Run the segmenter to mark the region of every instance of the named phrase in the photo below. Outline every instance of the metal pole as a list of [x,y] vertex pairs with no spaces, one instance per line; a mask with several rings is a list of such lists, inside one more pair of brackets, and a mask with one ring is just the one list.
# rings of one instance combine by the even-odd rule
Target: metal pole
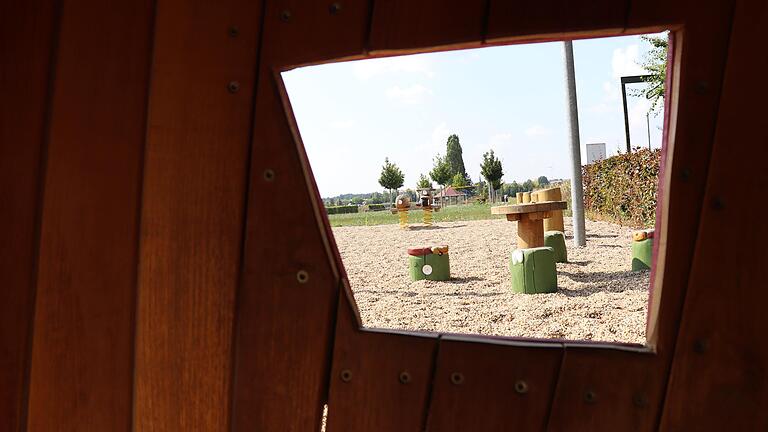
[[631,153],[630,135],[629,128],[629,124],[627,104],[626,91],[626,83],[622,76],[621,82],[623,109],[625,125],[626,149],[627,154]]
[[649,117],[649,113],[646,114],[647,126],[648,145],[649,150],[651,150],[651,141],[650,134]]
[[575,74],[573,54],[573,47],[571,41],[563,41],[566,78],[566,89],[567,101],[569,109],[568,114],[570,137],[571,177],[572,211],[574,242],[577,246],[586,246],[585,233],[585,225],[583,203],[583,192],[578,115],[577,99],[575,79]]

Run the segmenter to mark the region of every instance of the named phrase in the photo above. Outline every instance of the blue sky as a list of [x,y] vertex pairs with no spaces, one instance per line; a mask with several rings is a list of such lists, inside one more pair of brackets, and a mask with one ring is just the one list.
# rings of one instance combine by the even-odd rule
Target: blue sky
[[[328,198],[342,193],[363,193],[383,190],[377,181],[385,157],[399,165],[405,174],[405,188],[414,188],[420,174],[430,172],[435,154],[444,154],[447,137],[453,133],[459,135],[467,171],[475,182],[479,179],[482,154],[491,149],[502,159],[505,182],[522,181],[544,175],[550,178],[569,178],[568,138],[562,43],[554,42],[424,54],[347,62],[300,68],[282,74],[321,195]],[[639,65],[650,46],[637,36],[620,37],[573,41],[574,49],[582,157],[586,162],[586,143],[604,142],[609,156],[625,148],[624,126],[619,77],[645,73]],[[647,146],[646,116],[650,103],[643,98],[630,96],[628,100],[632,146]],[[650,116],[651,147],[660,147],[663,115]]]

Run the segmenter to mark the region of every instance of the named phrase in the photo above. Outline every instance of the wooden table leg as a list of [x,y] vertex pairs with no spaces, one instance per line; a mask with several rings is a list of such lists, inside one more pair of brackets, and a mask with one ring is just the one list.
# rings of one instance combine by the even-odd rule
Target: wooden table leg
[[517,231],[517,248],[531,248],[544,246],[544,238],[543,219],[533,219],[523,216],[518,220]]

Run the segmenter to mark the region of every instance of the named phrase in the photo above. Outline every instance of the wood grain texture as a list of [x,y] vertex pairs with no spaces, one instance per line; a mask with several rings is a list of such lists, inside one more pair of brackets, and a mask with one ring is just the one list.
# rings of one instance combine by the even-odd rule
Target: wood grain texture
[[133,371],[134,320],[141,170],[146,124],[146,111],[151,44],[152,4],[148,1],[107,4],[99,1],[82,1],[63,4],[51,106],[49,140],[40,237],[39,264],[30,386],[28,427],[29,431],[78,430],[130,431],[131,426]]
[[600,34],[606,30],[614,34],[621,32],[625,27],[628,4],[627,0],[603,0],[581,1],[562,0],[548,1],[524,1],[490,0],[486,40],[495,43],[507,39],[553,40],[562,39],[566,33],[582,33],[582,38]]
[[432,51],[440,47],[448,47],[457,45],[468,46],[479,46],[483,38],[488,0],[378,0],[374,2],[370,39],[370,52],[384,54],[400,52],[412,52],[428,50]]
[[[761,103],[768,95],[766,87],[758,85],[768,64],[763,48],[764,32],[768,22],[768,5],[761,1],[739,1],[737,5],[722,95],[697,244],[666,401],[662,430],[768,430],[768,381],[765,368],[768,363],[768,349],[762,341],[768,324],[765,308],[766,301],[765,264],[768,260],[764,242],[768,237],[768,229],[764,223],[746,225],[735,231],[723,228],[747,214],[764,214],[768,207],[764,201],[754,201],[768,186],[768,172],[763,158],[753,156],[764,153],[768,138],[764,125],[765,109]],[[726,247],[735,236],[740,239],[734,247]]]
[[30,333],[34,310],[35,267],[38,238],[42,167],[51,74],[51,59],[55,47],[53,41],[57,18],[52,1],[2,2],[0,6],[0,91],[2,98],[0,105],[0,204],[0,296],[0,431],[24,431],[23,421],[26,404],[26,390],[31,339]]
[[349,301],[351,293],[346,292],[340,296],[328,404],[328,431],[367,431],[371,432],[386,431],[423,431],[425,423],[435,357],[438,341],[436,335],[405,335],[361,330],[353,308]]
[[[369,26],[370,0],[354,0],[335,2],[324,0],[276,0],[267,2],[264,18],[264,47],[262,61],[269,69],[278,69],[340,59],[359,58],[364,54]],[[335,4],[339,9],[332,9]]]
[[[258,2],[232,0],[219,2],[174,0],[158,3],[144,175],[136,359],[136,393],[135,420],[136,430],[167,431],[192,430],[221,431],[230,430],[231,360],[236,288],[239,282],[252,111],[260,6]],[[237,89],[228,87],[233,82],[239,83]],[[238,34],[229,34],[235,26]]]
[[[453,431],[544,430],[557,380],[563,352],[561,344],[550,344],[510,343],[468,342],[467,338],[444,336],[440,341],[427,428],[431,432]],[[457,385],[450,378],[453,373],[462,373],[465,382]]]
[[[339,274],[331,255],[331,245],[321,224],[320,201],[292,112],[280,76],[263,65],[260,73],[254,132],[242,286],[238,294],[238,327],[235,350],[234,429],[240,431],[287,431],[319,430],[326,393],[337,298]],[[291,191],[292,206],[273,206],[275,202],[285,201],[286,191]]]

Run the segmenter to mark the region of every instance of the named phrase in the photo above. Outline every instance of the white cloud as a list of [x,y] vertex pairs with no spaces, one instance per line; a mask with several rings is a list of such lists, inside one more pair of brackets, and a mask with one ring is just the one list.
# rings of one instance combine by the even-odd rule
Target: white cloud
[[341,130],[349,129],[353,127],[355,125],[355,121],[353,120],[337,120],[330,123],[329,126],[334,129]]
[[360,80],[367,80],[375,76],[383,74],[404,73],[408,73],[417,74],[427,78],[433,78],[435,74],[432,67],[431,61],[423,55],[410,55],[408,56],[402,56],[363,60],[355,61],[353,67],[355,77]]
[[432,91],[420,84],[415,84],[407,87],[401,87],[398,85],[388,88],[386,92],[388,98],[408,104],[418,104],[423,102],[427,96],[432,94]]
[[438,152],[444,155],[446,150],[446,145],[448,137],[451,133],[448,127],[446,122],[442,122],[433,129],[431,134],[430,145],[430,151],[437,153]]
[[525,135],[531,137],[537,137],[550,135],[551,131],[548,129],[540,125],[533,125],[525,130]]
[[641,75],[647,72],[638,64],[640,60],[639,55],[639,44],[632,44],[623,49],[618,48],[613,51],[612,62],[612,75],[614,79],[618,79],[623,76]]

